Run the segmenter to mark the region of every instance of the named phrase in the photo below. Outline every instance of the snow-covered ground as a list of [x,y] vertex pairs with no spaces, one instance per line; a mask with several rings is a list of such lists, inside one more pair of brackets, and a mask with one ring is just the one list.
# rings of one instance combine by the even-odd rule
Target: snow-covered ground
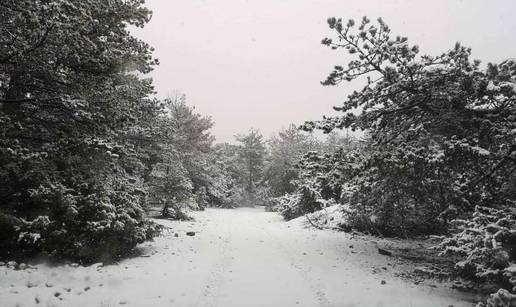
[[[211,209],[195,213],[196,222],[184,222],[158,221],[172,229],[156,240],[141,247],[142,256],[131,258],[114,265],[95,265],[87,267],[64,266],[52,267],[41,264],[18,270],[4,266],[0,266],[0,306],[161,306],[219,306],[223,307],[268,306],[274,307],[303,306],[350,306],[473,306],[467,297],[442,285],[433,286],[419,285],[395,277],[403,267],[395,259],[378,254],[375,244],[362,239],[353,239],[349,234],[328,230],[306,229],[299,223],[285,223],[279,215],[257,209]],[[196,231],[195,236],[187,236],[186,231]]]

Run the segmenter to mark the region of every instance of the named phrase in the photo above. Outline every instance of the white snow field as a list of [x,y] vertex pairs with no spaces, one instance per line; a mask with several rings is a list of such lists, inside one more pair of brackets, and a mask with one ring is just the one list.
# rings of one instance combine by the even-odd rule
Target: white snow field
[[[226,307],[265,306],[277,307],[300,306],[344,307],[363,306],[456,306],[472,306],[471,298],[442,285],[432,287],[403,280],[394,275],[404,266],[392,258],[378,254],[375,244],[362,239],[353,239],[349,234],[328,230],[304,229],[300,223],[285,223],[277,213],[264,212],[261,208],[249,209],[211,209],[194,213],[196,222],[177,222],[158,220],[162,224],[173,228],[161,237],[141,247],[143,255],[124,260],[117,264],[103,266],[99,264],[86,267],[65,265],[56,267],[40,264],[16,270],[7,266],[0,266],[0,306],[153,306],[214,306]],[[195,236],[187,236],[186,231],[196,231]]]

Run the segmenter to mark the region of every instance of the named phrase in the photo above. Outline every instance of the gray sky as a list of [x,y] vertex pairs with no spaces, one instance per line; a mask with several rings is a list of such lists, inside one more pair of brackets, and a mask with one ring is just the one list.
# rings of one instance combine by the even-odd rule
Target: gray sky
[[136,34],[156,48],[155,55],[162,64],[151,74],[159,97],[165,97],[179,91],[185,93],[189,104],[195,106],[200,113],[212,116],[215,122],[213,132],[219,141],[231,141],[235,134],[247,131],[251,127],[258,128],[267,136],[283,127],[332,114],[331,106],[340,104],[353,87],[352,83],[334,87],[324,87],[319,84],[335,64],[346,64],[348,57],[343,51],[333,51],[319,43],[322,38],[331,35],[325,20],[332,16],[358,20],[366,14],[372,21],[381,16],[391,28],[394,35],[409,36],[409,42],[420,46],[421,53],[435,55],[451,48],[457,40],[473,49],[473,57],[485,62],[497,62],[510,57],[516,57],[516,1],[512,0],[444,0],[438,1],[392,0],[192,0],[147,0],[147,6],[153,10],[153,19],[144,29]]

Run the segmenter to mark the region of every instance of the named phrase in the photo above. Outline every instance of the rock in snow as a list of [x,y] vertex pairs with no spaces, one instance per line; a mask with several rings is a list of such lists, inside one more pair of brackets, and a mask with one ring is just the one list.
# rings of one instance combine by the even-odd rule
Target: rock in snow
[[392,256],[392,252],[381,248],[378,248],[378,252],[383,255],[390,256]]

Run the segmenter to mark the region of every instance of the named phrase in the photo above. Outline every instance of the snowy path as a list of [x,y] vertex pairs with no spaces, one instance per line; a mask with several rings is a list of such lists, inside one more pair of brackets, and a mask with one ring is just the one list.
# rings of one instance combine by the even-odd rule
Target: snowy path
[[[226,307],[265,306],[277,307],[300,306],[342,307],[363,306],[472,306],[472,302],[461,300],[461,294],[440,286],[436,288],[421,285],[417,286],[393,276],[398,267],[393,259],[378,254],[373,243],[353,239],[344,233],[306,229],[295,223],[284,223],[276,213],[267,213],[260,209],[239,209],[235,210],[209,209],[204,212],[195,213],[196,222],[160,222],[173,228],[173,231],[143,246],[144,256],[125,260],[117,265],[81,267],[62,266],[53,268],[43,265],[16,271],[4,266],[0,267],[0,306],[201,306]],[[195,231],[197,235],[190,237],[185,235],[185,231]]]

